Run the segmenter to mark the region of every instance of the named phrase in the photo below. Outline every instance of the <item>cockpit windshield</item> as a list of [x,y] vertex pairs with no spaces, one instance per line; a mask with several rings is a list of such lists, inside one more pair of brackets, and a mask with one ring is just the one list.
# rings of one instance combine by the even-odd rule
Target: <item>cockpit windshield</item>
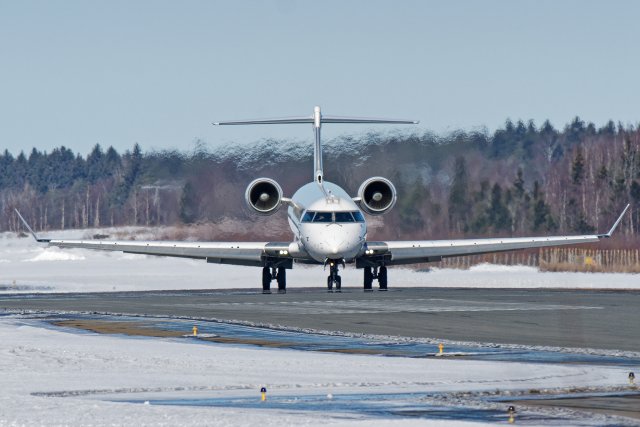
[[306,211],[302,218],[302,222],[327,223],[343,223],[364,222],[364,218],[361,212],[357,211],[345,212],[322,212]]
[[316,212],[314,217],[312,221],[315,222],[325,223],[329,223],[333,221],[331,212]]
[[335,222],[340,223],[356,222],[355,221],[351,212],[335,212]]

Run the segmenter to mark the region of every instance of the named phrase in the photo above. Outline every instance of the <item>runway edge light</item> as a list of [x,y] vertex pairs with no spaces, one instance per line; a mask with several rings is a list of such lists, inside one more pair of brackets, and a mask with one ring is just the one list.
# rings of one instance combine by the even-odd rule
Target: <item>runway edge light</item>
[[509,406],[508,409],[508,413],[509,417],[508,422],[511,424],[515,423],[515,418],[516,410],[514,406]]

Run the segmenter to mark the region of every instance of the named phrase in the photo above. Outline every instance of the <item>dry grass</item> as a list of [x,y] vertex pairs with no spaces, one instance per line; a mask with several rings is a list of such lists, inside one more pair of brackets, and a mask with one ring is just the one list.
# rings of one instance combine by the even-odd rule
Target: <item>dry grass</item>
[[636,249],[592,249],[570,248],[548,248],[535,251],[531,250],[526,251],[447,258],[438,264],[441,268],[467,269],[472,266],[484,263],[488,263],[500,265],[519,265],[537,267],[542,271],[549,272],[578,272],[607,273],[640,273],[640,251]]

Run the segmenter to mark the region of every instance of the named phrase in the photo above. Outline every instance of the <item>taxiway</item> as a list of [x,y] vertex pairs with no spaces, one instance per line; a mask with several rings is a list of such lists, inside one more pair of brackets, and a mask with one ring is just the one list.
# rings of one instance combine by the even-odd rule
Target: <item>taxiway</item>
[[87,293],[8,295],[0,296],[0,308],[14,310],[66,311],[132,314],[246,322],[283,327],[394,336],[527,345],[630,351],[640,352],[640,292],[628,291],[558,290],[538,289],[463,289],[395,288],[387,292],[364,293],[356,289],[337,294],[329,294],[319,289],[291,289],[286,295],[265,295],[245,290]]

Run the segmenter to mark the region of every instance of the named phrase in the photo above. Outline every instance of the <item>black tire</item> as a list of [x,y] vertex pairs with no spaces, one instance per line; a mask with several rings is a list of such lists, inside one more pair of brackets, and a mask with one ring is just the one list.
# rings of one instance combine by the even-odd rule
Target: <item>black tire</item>
[[370,267],[365,267],[364,270],[364,291],[371,291],[372,289],[373,277],[372,268]]
[[387,281],[387,267],[383,266],[379,268],[378,276],[379,290],[386,291],[387,289],[388,282]]
[[341,276],[336,276],[335,283],[336,292],[341,292]]
[[327,288],[328,292],[332,292],[333,290],[333,280],[331,276],[329,276],[327,280]]
[[271,274],[270,269],[269,267],[264,267],[262,273],[262,285],[263,293],[267,294],[271,293],[270,288],[270,286],[272,278]]
[[277,274],[278,292],[279,293],[286,293],[286,269],[284,268],[278,268]]

